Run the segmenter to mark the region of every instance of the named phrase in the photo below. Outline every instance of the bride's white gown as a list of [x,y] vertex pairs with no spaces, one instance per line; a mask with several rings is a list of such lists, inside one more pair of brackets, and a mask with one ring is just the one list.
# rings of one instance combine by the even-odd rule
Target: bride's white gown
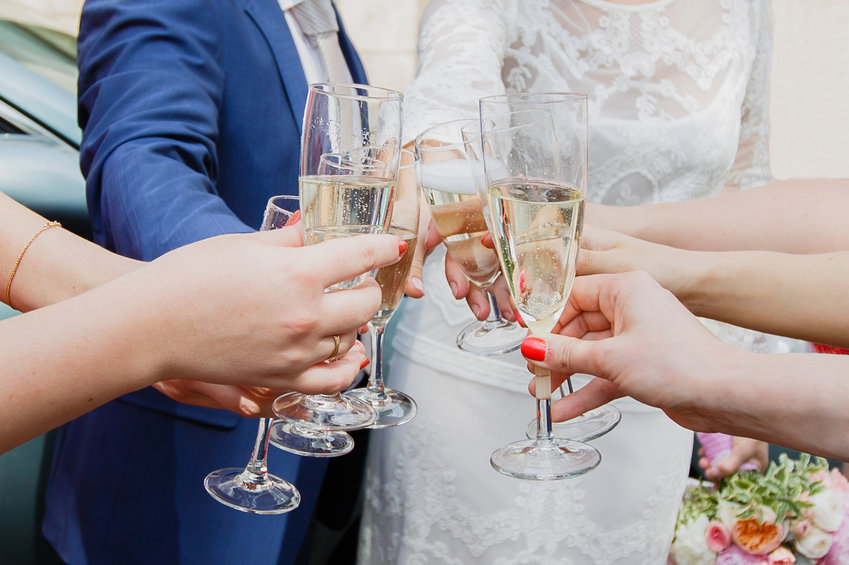
[[[456,349],[455,336],[473,318],[464,302],[454,301],[444,277],[442,245],[427,260],[424,275],[426,298],[406,301],[394,320],[387,356],[387,383],[415,397],[420,415],[408,425],[371,433],[359,561],[362,565],[393,564],[665,564],[691,456],[692,433],[677,426],[661,412],[625,398],[615,402],[623,417],[617,429],[593,442],[604,458],[597,469],[579,478],[545,483],[516,480],[496,473],[488,464],[492,450],[522,437],[536,407],[526,388],[531,376],[519,352],[496,358],[473,357]],[[767,0],[661,0],[638,6],[623,6],[598,0],[448,0],[431,2],[424,15],[419,38],[419,74],[405,95],[405,137],[408,141],[432,123],[477,115],[477,98],[506,91],[580,91],[589,93],[590,155],[589,201],[623,205],[698,198],[768,182],[768,74],[770,51],[770,22]],[[725,327],[718,330],[725,338],[758,350],[770,350],[769,337]],[[577,376],[574,383],[580,387],[589,377]]]

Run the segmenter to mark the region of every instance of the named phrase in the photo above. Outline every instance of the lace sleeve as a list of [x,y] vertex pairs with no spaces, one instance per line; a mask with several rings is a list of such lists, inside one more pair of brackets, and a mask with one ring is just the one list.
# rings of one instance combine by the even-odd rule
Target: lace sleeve
[[771,17],[768,2],[757,2],[752,4],[752,28],[755,39],[755,54],[742,106],[742,120],[737,155],[725,185],[724,191],[745,189],[763,185],[772,180],[769,159],[769,106],[770,72],[772,44]]
[[403,136],[405,145],[413,140],[417,134],[434,124],[453,119],[477,116],[479,97],[505,92],[501,76],[503,54],[507,43],[509,14],[515,9],[515,0],[431,0],[423,15],[418,38],[418,63],[417,76],[405,91]]

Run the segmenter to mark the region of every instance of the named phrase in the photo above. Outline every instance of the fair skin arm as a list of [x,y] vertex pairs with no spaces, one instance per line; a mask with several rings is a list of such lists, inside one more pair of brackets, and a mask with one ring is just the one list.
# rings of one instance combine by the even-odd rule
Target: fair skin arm
[[543,359],[532,363],[552,370],[557,381],[579,371],[601,377],[555,404],[558,419],[571,417],[625,394],[663,410],[681,426],[700,431],[715,431],[753,438],[828,457],[849,459],[849,412],[845,409],[849,396],[849,381],[844,377],[849,368],[849,360],[846,356],[793,354],[761,355],[734,348],[717,339],[670,294],[645,273],[632,273],[578,277],[555,333],[547,339]]
[[849,234],[844,212],[849,204],[849,179],[789,179],[742,191],[726,192],[714,198],[624,207],[589,204],[587,208],[587,223],[647,240],[684,249],[721,251],[734,250],[767,250],[791,253],[822,253],[841,249]]
[[[297,228],[286,228],[270,232],[216,237],[173,251],[153,262],[70,299],[0,322],[0,362],[7,370],[0,384],[0,395],[5,401],[0,423],[0,451],[4,451],[77,416],[117,396],[166,379],[204,380],[204,386],[234,389],[241,385],[263,387],[245,395],[248,399],[279,390],[300,390],[307,393],[333,392],[349,385],[366,358],[361,345],[355,345],[356,330],[367,322],[379,306],[380,290],[371,279],[356,289],[325,294],[324,287],[399,259],[399,239],[393,236],[367,236],[343,239],[305,248]],[[60,228],[43,233],[30,248],[23,260],[51,253],[46,235]],[[340,335],[341,359],[332,365],[321,362],[333,352],[333,334]],[[238,399],[245,412],[254,411],[248,400]],[[67,240],[70,249],[88,242]],[[203,386],[188,390],[206,392]]]
[[673,292],[694,314],[770,333],[849,348],[849,321],[842,313],[849,311],[849,299],[845,292],[845,281],[849,279],[849,250],[805,255],[760,251],[704,252],[683,250],[647,242],[612,232],[589,228],[585,232],[578,260],[578,274],[614,273],[636,270],[646,270],[664,287]]

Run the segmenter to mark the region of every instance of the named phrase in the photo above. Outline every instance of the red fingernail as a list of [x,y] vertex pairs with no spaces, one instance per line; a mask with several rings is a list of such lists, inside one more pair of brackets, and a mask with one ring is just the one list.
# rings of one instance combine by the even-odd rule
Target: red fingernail
[[527,326],[524,322],[519,312],[517,311],[515,311],[516,321],[523,327],[527,327]]
[[403,256],[406,251],[407,251],[408,247],[408,243],[404,240],[400,240],[398,245],[399,251],[399,256]]
[[487,233],[482,236],[481,241],[482,245],[486,246],[487,247],[493,247],[491,233]]
[[546,342],[538,337],[529,337],[524,339],[521,345],[521,352],[524,357],[532,361],[544,361],[546,356]]
[[283,225],[285,226],[289,226],[296,223],[300,220],[301,215],[300,210],[296,210],[292,215],[288,221]]
[[367,358],[365,359],[364,359],[360,366],[360,370],[362,370],[367,366],[370,364],[370,360]]

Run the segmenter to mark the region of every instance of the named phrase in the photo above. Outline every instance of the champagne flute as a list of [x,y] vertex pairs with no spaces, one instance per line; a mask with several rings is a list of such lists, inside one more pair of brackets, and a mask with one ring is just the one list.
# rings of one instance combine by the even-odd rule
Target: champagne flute
[[[318,83],[310,86],[304,118],[299,185],[299,194],[305,244],[309,245],[331,238],[388,231],[401,151],[401,93],[374,86]],[[310,395],[293,392],[278,397],[273,404],[273,410],[281,423],[275,426],[271,441],[277,447],[303,455],[326,457],[342,455],[350,451],[352,445],[339,446],[316,443],[303,429],[314,433],[350,431],[367,427],[375,422],[377,414],[370,404],[348,394]],[[328,291],[356,286],[363,278],[359,277],[330,287]]]
[[[256,437],[250,460],[245,468],[227,468],[216,470],[207,475],[204,481],[205,488],[210,495],[223,504],[235,509],[250,513],[271,515],[284,513],[296,509],[300,502],[300,494],[295,485],[267,472],[267,452],[274,418],[260,418]],[[292,212],[297,209],[297,197],[287,197],[294,199],[294,205],[274,206],[275,198],[270,200],[263,217],[262,230],[276,229],[297,221]]]
[[[273,424],[269,433],[269,441],[273,445],[301,455],[308,454],[316,456],[342,455],[351,451],[354,446],[354,440],[346,431],[338,429],[324,429],[319,426],[308,426],[298,422],[289,422],[278,420]],[[269,198],[263,218],[263,229],[276,229],[285,225],[295,224],[300,220],[299,197],[290,195],[280,195]],[[316,395],[317,410],[321,410],[322,404],[322,395]],[[288,446],[285,449],[281,444]]]
[[[533,334],[544,335],[552,329],[567,302],[575,274],[575,261],[579,245],[586,189],[587,152],[586,95],[558,95],[554,109],[541,108],[516,110],[502,96],[482,98],[480,102],[483,158],[488,204],[496,251],[514,304]],[[535,375],[538,423],[535,437],[511,443],[494,451],[490,460],[494,469],[506,475],[529,480],[552,480],[573,477],[594,469],[602,460],[599,452],[587,444],[554,436],[551,425],[551,394],[550,371],[537,367]],[[567,125],[558,122],[555,130],[554,110],[569,117]]]
[[[621,413],[615,406],[608,404],[588,411],[567,421],[552,423],[555,436],[585,442],[600,437],[618,425],[621,418]],[[467,157],[473,170],[482,170],[481,124],[477,119],[461,127]],[[534,116],[533,101],[538,98],[528,95],[513,95],[514,102],[511,107],[520,109],[514,111],[514,120],[518,120],[523,107],[528,107],[530,114],[526,118]],[[529,423],[526,429],[526,435],[530,440],[536,437],[538,422],[538,418],[534,418]],[[486,181],[475,183],[484,202],[484,208],[487,208]],[[570,393],[572,392],[571,377],[565,381]],[[566,396],[562,384],[559,388],[560,396]]]
[[461,330],[456,341],[458,348],[469,353],[482,356],[500,355],[518,349],[527,334],[526,329],[503,318],[490,289],[500,274],[496,253],[481,244],[481,239],[488,232],[483,203],[476,190],[474,174],[467,161],[461,131],[462,127],[470,123],[478,124],[478,120],[461,119],[438,124],[419,134],[415,140],[415,149],[420,161],[420,185],[429,207],[434,224],[450,256],[460,267],[466,277],[486,294],[490,304],[490,314],[484,322],[476,320]]
[[401,425],[413,419],[417,412],[417,405],[410,396],[385,386],[383,375],[383,343],[386,326],[401,302],[415,251],[418,234],[420,211],[420,195],[417,182],[417,157],[412,151],[402,150],[402,163],[399,170],[391,217],[389,232],[400,237],[408,243],[407,251],[397,263],[379,269],[374,277],[383,291],[380,308],[368,325],[372,350],[372,368],[366,387],[349,390],[348,394],[370,403],[377,413],[377,421],[369,426],[373,430]]

